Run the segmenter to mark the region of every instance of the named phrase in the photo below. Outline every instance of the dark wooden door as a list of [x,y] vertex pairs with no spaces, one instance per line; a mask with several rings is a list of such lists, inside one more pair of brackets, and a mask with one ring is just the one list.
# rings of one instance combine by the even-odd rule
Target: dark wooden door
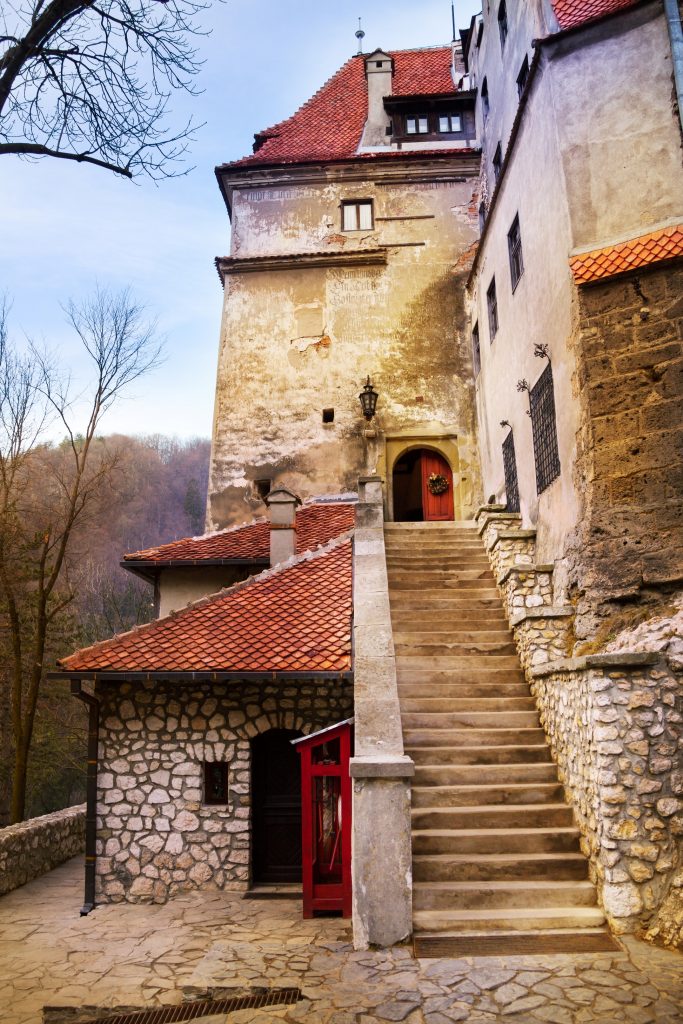
[[[422,486],[423,520],[427,521],[454,520],[453,479],[451,468],[446,461],[438,452],[425,449],[421,453],[422,471]],[[444,477],[447,481],[449,487],[441,494],[433,494],[429,488],[429,478],[433,473]]]
[[251,744],[252,754],[252,874],[254,883],[294,882],[301,880],[301,800],[300,757],[289,741],[301,735],[298,731],[274,729],[255,737]]

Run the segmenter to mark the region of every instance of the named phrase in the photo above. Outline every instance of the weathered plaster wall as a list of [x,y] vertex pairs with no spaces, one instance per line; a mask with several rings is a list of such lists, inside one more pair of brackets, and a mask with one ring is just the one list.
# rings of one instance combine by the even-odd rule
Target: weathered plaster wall
[[[463,446],[467,492],[479,494],[478,468],[472,458],[474,428],[470,350],[466,327],[463,291],[470,249],[476,238],[474,186],[475,159],[467,158],[460,178],[457,167],[439,171],[443,181],[423,169],[404,168],[401,185],[374,167],[372,178],[331,170],[306,184],[284,186],[277,177],[261,187],[241,187],[233,192],[233,256],[291,255],[286,269],[227,274],[216,397],[209,502],[210,524],[215,527],[234,522],[260,506],[249,483],[258,478],[284,479],[302,496],[354,488],[358,476],[366,472],[368,456],[357,394],[369,373],[380,395],[375,425],[382,450],[384,435],[408,427],[416,433],[439,424],[442,432],[455,435]],[[341,200],[373,199],[376,228],[367,232],[341,232]],[[372,265],[335,265],[334,252],[379,250]],[[326,253],[327,264],[310,267],[297,264],[294,253]],[[324,408],[334,408],[334,423],[322,424]],[[453,260],[461,255],[463,264],[453,273]]]
[[[101,687],[97,828],[97,902],[161,902],[178,892],[206,886],[241,891],[249,886],[251,863],[250,826],[251,804],[250,739],[272,728],[298,729],[307,733],[347,718],[352,712],[352,686],[336,682],[296,683],[280,686],[235,682],[228,685],[125,684]],[[229,802],[226,806],[203,803],[203,761],[226,761],[229,765]]]
[[264,566],[245,566],[189,567],[167,568],[160,571],[159,586],[159,617],[162,617],[210,594],[216,593],[220,590],[263,570]]
[[0,829],[0,895],[15,889],[48,872],[66,860],[83,852],[85,845],[85,805],[78,805]]

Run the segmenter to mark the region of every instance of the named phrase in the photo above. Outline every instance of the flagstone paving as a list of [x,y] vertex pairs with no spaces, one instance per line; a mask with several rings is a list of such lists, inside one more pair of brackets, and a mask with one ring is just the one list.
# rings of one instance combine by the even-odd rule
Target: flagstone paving
[[683,957],[628,938],[621,952],[595,954],[416,960],[405,946],[386,951],[355,952],[350,943],[350,923],[336,919],[301,920],[299,902],[288,900],[256,901],[214,892],[185,895],[162,906],[126,905],[99,907],[89,917],[80,918],[82,863],[79,858],[0,899],[0,1021],[4,1024],[41,1024],[44,1007],[147,1007],[230,990],[244,993],[256,987],[299,987],[304,997],[299,1003],[202,1018],[205,1024],[266,1024],[269,1020],[301,1024],[369,1024],[400,1021],[410,1024],[503,1024],[625,1024],[680,1024],[683,1020]]

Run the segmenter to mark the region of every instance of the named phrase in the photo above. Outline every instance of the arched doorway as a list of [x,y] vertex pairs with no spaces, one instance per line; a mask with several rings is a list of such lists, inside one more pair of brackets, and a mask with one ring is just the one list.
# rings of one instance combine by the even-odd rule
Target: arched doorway
[[[451,467],[443,456],[432,448],[414,448],[403,453],[394,465],[392,478],[394,521],[429,521],[454,520],[453,484],[453,477]],[[441,481],[435,481],[433,477],[442,477],[446,482],[446,488],[439,493],[434,493]]]
[[302,735],[298,730],[272,729],[255,737],[251,742],[252,772],[252,880],[254,884],[295,882],[301,880],[301,801],[300,758],[290,741]]

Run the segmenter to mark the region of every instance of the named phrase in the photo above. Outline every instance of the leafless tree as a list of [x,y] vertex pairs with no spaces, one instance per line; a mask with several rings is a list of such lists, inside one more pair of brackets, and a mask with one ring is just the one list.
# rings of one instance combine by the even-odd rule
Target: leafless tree
[[[125,292],[115,296],[101,291],[84,304],[66,306],[68,320],[81,341],[93,372],[92,385],[74,407],[68,381],[45,355],[34,348],[22,357],[8,341],[5,314],[0,329],[0,621],[5,652],[4,669],[11,710],[13,754],[11,820],[24,819],[27,771],[37,705],[44,673],[74,596],[69,548],[76,528],[87,517],[103,484],[109,479],[116,465],[116,453],[94,442],[102,416],[124,389],[158,363],[160,352],[155,325],[146,321],[143,309]],[[57,449],[43,441],[44,426],[52,417],[67,436]],[[74,408],[82,408],[86,409],[81,432],[76,430]]]
[[193,128],[191,121],[178,131],[169,130],[167,120],[169,97],[176,89],[194,94],[194,81],[200,66],[192,39],[201,33],[196,18],[209,5],[208,0],[0,0],[0,154],[16,154],[29,157],[51,157],[90,163],[130,178],[144,173],[156,179],[177,173],[177,162],[184,153]]

